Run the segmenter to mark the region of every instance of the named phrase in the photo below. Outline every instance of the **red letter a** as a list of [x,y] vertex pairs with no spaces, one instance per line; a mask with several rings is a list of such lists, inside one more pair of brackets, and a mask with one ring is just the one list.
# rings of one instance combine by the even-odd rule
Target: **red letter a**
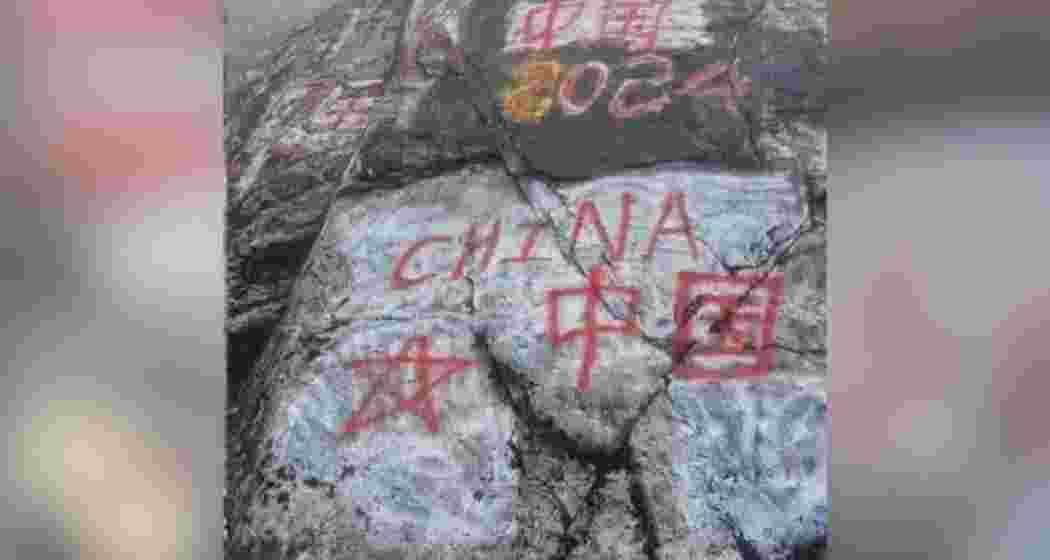
[[[658,237],[667,234],[681,234],[686,237],[694,260],[699,260],[699,251],[690,221],[684,205],[684,192],[668,192],[664,200],[661,215],[650,237],[644,257],[651,257]],[[677,210],[681,224],[677,227],[665,227],[665,223],[670,216],[673,209]]]

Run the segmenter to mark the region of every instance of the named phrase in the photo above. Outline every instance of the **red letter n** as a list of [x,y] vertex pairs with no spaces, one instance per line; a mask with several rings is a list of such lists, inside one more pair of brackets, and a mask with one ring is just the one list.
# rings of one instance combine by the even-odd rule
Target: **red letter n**
[[407,264],[410,258],[423,247],[428,244],[436,242],[450,242],[453,240],[448,236],[433,236],[415,242],[399,257],[395,264],[392,281],[392,289],[404,289],[423,282],[434,276],[434,273],[428,274],[415,278],[406,278],[403,276],[404,268]]
[[467,236],[464,246],[464,251],[459,260],[456,268],[450,278],[453,279],[458,279],[463,277],[467,258],[474,255],[478,249],[484,248],[484,252],[482,258],[479,268],[479,272],[484,272],[491,260],[500,236],[501,221],[498,218],[493,225],[488,235],[479,238],[477,232],[478,224],[471,224],[467,232]]
[[[644,256],[647,258],[651,257],[657,240],[659,236],[669,234],[680,234],[686,237],[694,260],[699,260],[699,251],[684,201],[684,192],[668,192],[664,200],[661,215],[651,234]],[[665,227],[665,223],[673,210],[677,210],[681,224],[676,227]]]
[[609,258],[613,261],[622,260],[625,251],[627,234],[630,226],[631,217],[630,208],[632,201],[632,195],[624,191],[621,198],[622,202],[617,241],[615,245],[611,243],[608,233],[593,202],[589,200],[581,201],[578,207],[576,221],[571,236],[572,247],[575,248],[580,232],[589,217],[604,245],[610,249]]

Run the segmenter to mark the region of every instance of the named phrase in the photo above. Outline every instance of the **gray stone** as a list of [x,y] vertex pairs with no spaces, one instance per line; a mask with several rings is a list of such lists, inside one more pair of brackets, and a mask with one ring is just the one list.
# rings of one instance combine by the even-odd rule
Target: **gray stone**
[[678,493],[686,497],[686,515],[690,529],[705,542],[745,540],[764,558],[791,558],[796,549],[827,539],[828,506],[827,477],[829,450],[827,404],[822,382],[775,379],[770,381],[671,386],[674,428],[675,477]]
[[[525,0],[346,0],[291,33],[255,71],[231,80],[224,126],[228,161],[228,318],[230,394],[226,506],[228,555],[267,558],[639,558],[782,558],[826,539],[826,238],[826,139],[820,123],[827,4],[815,1],[657,0],[625,13],[629,3],[565,2],[547,51],[514,52],[539,40],[547,6]],[[505,103],[516,74],[531,60],[561,64],[557,83],[533,88],[552,98],[549,110],[536,122],[521,122]],[[559,97],[568,74],[609,68],[608,84],[589,109],[578,108],[589,88],[585,79]],[[631,27],[614,18],[602,31],[603,14],[641,18]],[[643,32],[659,16],[662,23],[651,38]],[[735,58],[738,76],[718,71]],[[785,474],[784,450],[797,450]],[[725,94],[750,79],[750,91]]]

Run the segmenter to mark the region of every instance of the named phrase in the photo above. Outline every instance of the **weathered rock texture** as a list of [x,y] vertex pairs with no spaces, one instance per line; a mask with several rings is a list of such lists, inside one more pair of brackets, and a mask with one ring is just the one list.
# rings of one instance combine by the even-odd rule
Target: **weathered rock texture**
[[229,412],[226,510],[229,558],[709,558],[778,559],[819,557],[827,538],[828,417],[826,396],[825,165],[820,113],[827,4],[820,2],[689,0],[356,0],[339,3],[291,35],[258,71],[244,75],[227,95]]

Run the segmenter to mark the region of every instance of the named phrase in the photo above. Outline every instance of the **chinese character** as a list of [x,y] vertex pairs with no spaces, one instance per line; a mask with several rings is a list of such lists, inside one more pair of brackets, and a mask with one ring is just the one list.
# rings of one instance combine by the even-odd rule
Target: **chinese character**
[[602,15],[596,38],[599,42],[621,44],[631,51],[651,50],[655,48],[665,13],[673,0],[607,0]]
[[[632,51],[651,50],[655,47],[666,12],[673,0],[547,0],[541,4],[528,9],[517,23],[518,30],[512,34],[506,51],[544,50],[568,43],[578,38],[584,43],[590,44],[607,43],[623,46]],[[584,25],[591,28],[590,37],[583,29]]]
[[[607,334],[620,334],[626,336],[634,336],[639,334],[640,330],[635,313],[640,300],[640,290],[636,288],[614,287],[606,286],[605,275],[600,266],[595,266],[589,271],[588,283],[585,287],[577,288],[553,289],[547,292],[547,337],[555,347],[579,337],[583,338],[584,351],[583,362],[578,372],[577,387],[578,391],[589,391],[591,384],[591,371],[597,360],[597,336]],[[559,302],[562,297],[581,296],[585,297],[584,324],[582,328],[572,329],[564,333],[560,333],[559,316]],[[622,318],[622,324],[599,324],[598,319],[598,309],[602,302],[602,293],[623,294],[627,301],[627,316]]]
[[[783,298],[784,280],[782,274],[740,274],[733,276],[723,274],[683,271],[678,273],[674,310],[678,328],[674,336],[674,350],[678,354],[688,353],[673,373],[677,377],[696,380],[760,376],[767,374],[774,358],[773,337],[777,311]],[[710,321],[709,329],[694,338],[696,320]]]
[[557,43],[565,43],[565,39],[558,41],[562,33],[573,28],[582,14],[593,0],[546,0],[543,4],[530,8],[520,22],[520,29],[513,36],[507,50],[543,50],[552,48]]

